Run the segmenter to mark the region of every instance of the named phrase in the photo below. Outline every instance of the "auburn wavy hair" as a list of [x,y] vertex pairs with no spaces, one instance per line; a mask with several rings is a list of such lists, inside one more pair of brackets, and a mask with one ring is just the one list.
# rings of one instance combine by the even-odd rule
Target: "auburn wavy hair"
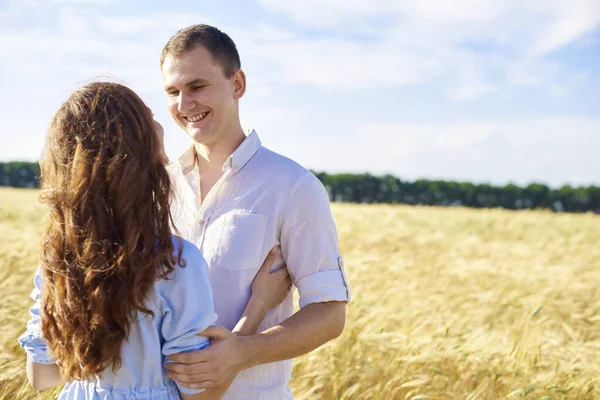
[[44,281],[42,296],[41,330],[51,353],[56,358],[64,379],[88,379],[111,367],[115,370],[121,367],[120,350],[138,310],[153,315],[143,303],[156,279],[166,279],[177,264],[182,265],[181,251],[174,253],[169,206],[171,191],[170,180],[162,160],[161,148],[151,112],[132,90],[117,83],[97,82],[86,85],[73,93],[54,115],[46,140],[46,147],[41,160],[41,201],[49,205],[49,218],[41,246],[41,265]]

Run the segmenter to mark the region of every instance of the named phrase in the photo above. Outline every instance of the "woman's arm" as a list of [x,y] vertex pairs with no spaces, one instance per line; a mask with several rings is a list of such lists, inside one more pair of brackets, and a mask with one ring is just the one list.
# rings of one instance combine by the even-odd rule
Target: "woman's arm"
[[44,364],[36,363],[28,357],[27,360],[27,368],[26,366],[28,380],[31,385],[36,391],[40,391],[64,383],[61,377],[59,367],[55,364]]
[[42,269],[38,268],[34,277],[34,289],[31,293],[30,297],[35,301],[34,305],[30,308],[30,319],[27,324],[27,329],[25,333],[20,336],[18,340],[21,346],[27,352],[27,361],[26,368],[28,380],[32,387],[38,391],[64,383],[60,375],[60,370],[54,359],[50,356],[47,344],[41,334],[41,295],[43,288],[43,280]]
[[240,319],[232,331],[239,336],[247,336],[255,334],[258,330],[266,315],[269,310],[276,307],[285,300],[292,286],[292,282],[286,267],[273,272],[270,271],[277,255],[277,249],[275,246],[268,254],[266,258],[254,279],[251,286],[251,297]]

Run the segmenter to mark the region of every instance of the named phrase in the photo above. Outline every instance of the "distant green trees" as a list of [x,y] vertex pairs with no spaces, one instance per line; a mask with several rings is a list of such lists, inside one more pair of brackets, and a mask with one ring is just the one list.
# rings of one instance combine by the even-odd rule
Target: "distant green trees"
[[39,187],[40,168],[38,163],[26,162],[7,162],[3,163],[0,163],[0,186],[8,186],[22,188],[35,188]]
[[[501,207],[514,210],[543,208],[563,212],[593,212],[600,213],[600,187],[595,186],[581,187],[572,187],[568,185],[555,189],[550,188],[544,184],[534,183],[521,187],[511,184],[503,186],[434,180],[404,181],[391,175],[375,176],[368,174],[330,174],[323,172],[314,172],[325,186],[331,201],[361,203],[394,203],[447,206],[463,206],[477,208]],[[24,162],[0,162],[0,186],[8,186],[24,188],[39,188],[40,167],[38,163]]]
[[499,207],[516,210],[541,208],[567,212],[585,212],[589,211],[600,213],[600,187],[592,186],[575,188],[567,185],[554,190],[543,184],[533,183],[521,188],[511,183],[504,186],[433,180],[404,181],[391,175],[375,176],[368,174],[329,174],[317,171],[316,175],[326,187],[332,201],[363,203],[395,203],[448,206],[463,206],[477,208]]

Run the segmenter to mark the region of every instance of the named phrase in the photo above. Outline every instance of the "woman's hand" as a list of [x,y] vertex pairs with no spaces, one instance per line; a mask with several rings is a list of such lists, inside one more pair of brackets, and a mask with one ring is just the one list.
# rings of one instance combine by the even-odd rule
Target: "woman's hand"
[[264,306],[265,313],[282,303],[287,296],[292,286],[292,281],[285,266],[276,271],[271,272],[271,268],[277,256],[277,249],[275,246],[268,254],[263,264],[254,279],[251,286],[251,302]]

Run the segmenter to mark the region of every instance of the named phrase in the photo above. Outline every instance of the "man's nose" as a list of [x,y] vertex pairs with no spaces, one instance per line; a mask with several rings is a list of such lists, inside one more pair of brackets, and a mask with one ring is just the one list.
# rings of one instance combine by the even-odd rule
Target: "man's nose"
[[194,108],[195,104],[195,103],[192,98],[188,95],[182,92],[179,93],[178,102],[178,110],[180,113],[184,113]]

